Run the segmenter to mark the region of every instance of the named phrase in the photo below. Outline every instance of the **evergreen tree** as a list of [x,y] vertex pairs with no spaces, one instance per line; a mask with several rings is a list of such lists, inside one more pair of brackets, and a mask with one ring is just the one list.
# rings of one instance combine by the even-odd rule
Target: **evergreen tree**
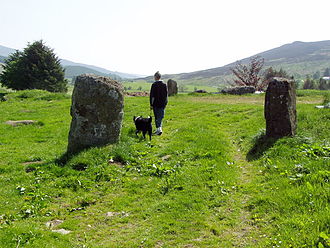
[[5,62],[4,69],[0,77],[0,81],[2,85],[15,90],[32,89],[41,89],[53,92],[67,92],[67,80],[64,79],[64,70],[61,66],[59,58],[54,54],[53,50],[46,46],[42,40],[27,45],[23,52],[17,51],[8,58]]

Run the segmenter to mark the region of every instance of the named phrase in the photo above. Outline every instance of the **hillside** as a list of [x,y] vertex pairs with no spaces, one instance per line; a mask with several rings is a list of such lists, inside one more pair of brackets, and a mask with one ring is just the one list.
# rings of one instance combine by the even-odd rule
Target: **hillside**
[[8,55],[15,52],[15,49],[10,48],[3,46],[0,45],[0,56],[6,57],[10,56]]
[[0,63],[4,63],[6,58],[8,57],[2,56],[0,54]]
[[[63,59],[59,59],[61,60],[61,64],[66,70],[65,78],[71,78],[75,76],[77,76],[83,73],[79,72],[88,73],[93,73],[97,75],[106,76],[104,75],[109,76],[113,78],[122,78],[131,79],[139,77],[141,77],[141,75],[137,75],[133,74],[118,72],[111,71],[103,68],[92,65],[89,65],[75,62]],[[0,62],[4,62],[5,58],[9,56],[9,54],[15,52],[15,49],[10,48],[3,46],[0,45]],[[74,74],[75,72],[80,74]],[[76,68],[71,68],[74,67]]]
[[[63,59],[61,59],[61,63],[63,67],[67,69],[68,67],[72,66],[81,68],[81,70],[87,70],[85,71],[92,70],[94,71],[96,75],[106,75],[108,74],[115,75],[121,78],[131,79],[139,77],[141,77],[141,75],[138,75],[126,73],[112,71],[99,67],[93,65],[89,65],[80,63],[78,63]],[[68,76],[66,74],[66,77],[72,77],[72,75]],[[76,74],[78,75],[73,75],[76,76],[81,74]]]
[[81,66],[65,66],[65,77],[68,78],[73,78],[79,75],[84,74],[93,74],[102,76],[106,76],[116,80],[121,80],[121,79],[118,75],[106,73],[102,73],[102,72],[85,67]]
[[[298,41],[256,54],[247,58],[241,60],[242,63],[248,63],[250,58],[254,56],[260,56],[265,59],[265,68],[272,66],[277,69],[282,68],[297,79],[302,78],[309,74],[313,74],[318,71],[323,72],[325,68],[330,67],[330,40],[325,41],[313,42],[302,42]],[[230,68],[235,66],[236,61],[225,66],[204,70],[187,73],[168,75],[163,76],[164,80],[171,78],[176,80],[182,84],[202,85],[217,86],[226,84],[226,80],[230,80],[232,75]],[[143,80],[150,81],[154,80],[150,77],[148,77]]]
[[[304,42],[298,41],[288,44],[256,54],[240,60],[243,63],[248,63],[250,58],[257,55],[263,57],[265,60],[265,68],[272,66],[277,69],[282,68],[297,79],[302,79],[306,77],[307,74],[311,75],[318,71],[322,74],[325,69],[326,68],[330,67],[330,40],[325,41],[311,42]],[[235,66],[236,61],[225,66],[187,73],[167,75],[163,75],[164,80],[171,78],[177,81],[180,85],[201,86],[223,87],[233,78],[230,68]],[[82,73],[94,73],[98,75],[116,75],[122,78],[129,79],[136,81],[142,81],[153,82],[153,77],[142,77],[138,75],[124,73],[111,71],[97,66],[78,63],[63,59],[61,59],[62,66],[66,69],[66,77],[71,78]],[[15,50],[0,45],[0,62],[9,54]]]

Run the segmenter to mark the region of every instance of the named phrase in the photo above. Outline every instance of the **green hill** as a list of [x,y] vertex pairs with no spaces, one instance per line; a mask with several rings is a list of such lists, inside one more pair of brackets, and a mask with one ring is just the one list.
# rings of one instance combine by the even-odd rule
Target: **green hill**
[[121,78],[130,79],[134,78],[141,77],[141,75],[137,75],[133,74],[118,72],[107,70],[107,69],[92,65],[82,64],[83,63],[78,63],[63,59],[61,59],[61,63],[63,67],[75,66],[76,67],[83,67],[87,69],[82,69],[82,68],[79,70],[85,70],[89,69],[94,71],[95,73],[93,74],[102,75],[116,75],[116,76]]
[[99,71],[89,68],[81,66],[65,66],[65,77],[67,78],[71,78],[71,79],[79,75],[84,74],[93,74],[102,76],[106,76],[116,80],[121,80],[121,79],[118,75],[112,74],[103,73]]
[[[85,73],[93,73],[97,75],[101,75],[108,76],[118,79],[123,78],[130,79],[134,78],[141,77],[141,75],[138,75],[120,72],[116,72],[92,65],[82,64],[83,63],[78,63],[63,59],[61,59],[61,65],[65,68],[67,69],[66,77],[71,78],[79,75]],[[0,45],[0,63],[4,61],[10,54],[15,52],[17,50],[3,46]],[[71,68],[73,67],[78,67],[76,68]]]
[[0,63],[4,63],[6,58],[8,57],[2,56],[0,54]]
[[[330,67],[330,40],[325,41],[313,42],[302,42],[298,41],[256,54],[252,56],[241,60],[242,63],[248,63],[251,57],[256,56],[260,56],[265,59],[265,69],[271,66],[277,69],[282,68],[297,79],[305,78],[305,76],[309,74],[311,75],[318,71],[322,74],[326,68]],[[188,73],[166,75],[162,76],[164,80],[171,78],[178,81],[179,84],[194,85],[200,85],[217,86],[226,85],[226,81],[232,79],[232,75],[230,68],[234,67],[236,62],[234,62],[227,65],[220,67]],[[143,80],[152,81],[152,77],[148,77]]]

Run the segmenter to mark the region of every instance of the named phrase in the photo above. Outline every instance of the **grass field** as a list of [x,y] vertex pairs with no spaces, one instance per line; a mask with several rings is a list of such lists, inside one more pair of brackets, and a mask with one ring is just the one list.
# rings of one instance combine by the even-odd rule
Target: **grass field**
[[[146,82],[142,81],[138,81],[136,82],[122,82],[123,86],[125,87],[127,91],[132,92],[141,91],[145,91],[149,92],[150,91],[151,83]],[[178,87],[179,92],[185,92],[187,93],[192,92],[196,90],[204,90],[211,93],[212,92],[218,92],[218,91],[217,87],[213,87],[201,84],[202,85],[195,85],[191,84],[181,85],[179,82]],[[166,83],[166,79],[164,82]],[[181,87],[179,86],[183,86],[183,88]]]
[[[263,109],[264,95],[233,96],[225,95],[181,95],[170,97],[164,122],[164,135],[153,137],[151,142],[135,136],[132,115],[149,115],[148,97],[126,97],[125,102],[125,112],[121,138],[118,144],[87,150],[67,160],[62,159],[66,150],[69,127],[71,119],[69,113],[71,98],[67,95],[36,91],[6,92],[2,88],[0,98],[7,100],[0,102],[0,237],[0,247],[215,247],[330,247],[329,215],[330,115],[330,109],[316,109],[315,105],[330,101],[329,92],[311,91],[299,91],[297,95],[298,130],[296,136],[275,140],[265,139]],[[37,120],[35,124],[12,127],[6,123],[7,120]]]

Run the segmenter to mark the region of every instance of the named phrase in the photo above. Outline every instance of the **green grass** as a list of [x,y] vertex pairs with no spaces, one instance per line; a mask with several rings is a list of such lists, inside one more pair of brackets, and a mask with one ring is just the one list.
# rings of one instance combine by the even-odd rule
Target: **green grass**
[[[128,92],[146,91],[148,92],[150,91],[151,83],[150,83],[143,81],[137,81],[135,82],[122,82],[123,86],[127,89]],[[198,85],[190,84],[185,84],[184,87],[184,92],[192,92],[196,90],[205,90],[208,92],[218,92],[218,91],[217,87],[208,86],[203,84],[196,84]],[[179,91],[183,91],[182,90],[180,87],[181,84],[180,83],[178,84],[179,90]],[[163,81],[166,82],[167,80]]]
[[[0,213],[0,247],[327,247],[329,243],[329,130],[330,110],[314,108],[325,100],[325,96],[319,92],[299,92],[297,101],[298,129],[296,137],[276,140],[264,139],[263,95],[234,96],[224,95],[181,95],[170,97],[164,122],[164,135],[153,137],[151,142],[135,136],[132,115],[149,115],[147,97],[125,98],[125,112],[121,138],[119,144],[84,151],[71,158],[64,159],[70,122],[70,109],[71,99],[66,95],[49,93],[42,91],[7,92],[3,89],[6,101],[0,102]],[[13,127],[5,124],[6,120],[38,120],[35,125]],[[56,227],[47,227],[46,223],[53,220],[64,221]],[[71,231],[66,235],[51,231],[60,228]]]

